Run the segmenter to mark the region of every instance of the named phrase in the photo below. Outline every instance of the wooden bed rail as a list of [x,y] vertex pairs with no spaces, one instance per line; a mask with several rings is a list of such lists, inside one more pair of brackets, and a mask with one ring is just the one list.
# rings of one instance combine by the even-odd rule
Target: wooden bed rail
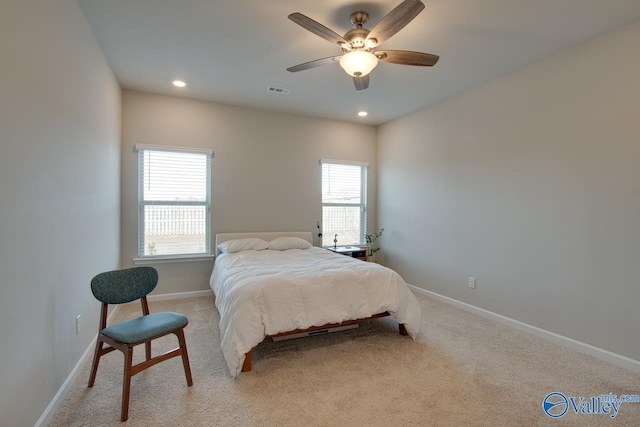
[[[339,323],[331,323],[320,326],[316,326],[304,329],[298,329],[273,335],[267,335],[266,338],[273,338],[308,332],[349,325],[359,323],[373,319],[389,316],[390,312],[386,312],[375,314],[366,318],[357,319],[344,321]],[[245,359],[242,367],[241,372],[249,372],[252,368],[252,363],[253,349],[245,353]],[[409,334],[404,324],[399,324],[399,334],[405,336]]]

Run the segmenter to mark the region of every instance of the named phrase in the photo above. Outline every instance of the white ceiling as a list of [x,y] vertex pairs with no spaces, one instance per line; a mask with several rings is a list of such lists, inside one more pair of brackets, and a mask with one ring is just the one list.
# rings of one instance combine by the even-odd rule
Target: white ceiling
[[[371,84],[367,90],[355,91],[352,79],[336,63],[296,73],[287,72],[286,67],[341,53],[340,49],[287,19],[289,13],[300,12],[341,34],[351,29],[349,15],[360,9],[369,13],[369,30],[402,0],[345,1],[335,0],[78,0],[122,88],[214,101],[220,103],[377,125],[428,106],[548,56],[573,47],[640,18],[640,0],[424,0],[426,10],[380,48],[418,51],[440,55],[440,61],[433,67],[415,67],[382,63],[371,73]],[[289,95],[275,94],[267,90],[271,85],[291,90]],[[173,87],[170,83],[179,77],[189,84],[184,90]],[[355,114],[360,110],[368,110],[369,116],[363,119]]]

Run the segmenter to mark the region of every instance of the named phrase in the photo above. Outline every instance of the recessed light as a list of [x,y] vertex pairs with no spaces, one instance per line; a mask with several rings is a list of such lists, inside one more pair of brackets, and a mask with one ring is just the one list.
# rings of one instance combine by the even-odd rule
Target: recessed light
[[368,112],[364,111],[360,111],[359,113],[358,111],[358,116],[362,117],[366,117],[368,114]]
[[172,82],[174,86],[182,88],[186,86],[186,83],[184,81],[178,80],[176,80]]

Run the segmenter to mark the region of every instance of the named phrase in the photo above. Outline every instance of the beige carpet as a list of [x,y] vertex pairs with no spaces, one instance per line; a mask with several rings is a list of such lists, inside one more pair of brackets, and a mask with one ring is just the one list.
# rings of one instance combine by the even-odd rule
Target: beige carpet
[[[264,342],[255,350],[253,371],[232,380],[221,353],[218,325],[219,318],[212,299],[207,297],[150,303],[152,311],[170,310],[185,313],[191,320],[186,332],[194,383],[193,387],[187,387],[179,357],[156,365],[133,378],[128,426],[134,426],[550,426],[640,426],[640,403],[623,403],[615,420],[606,415],[581,415],[571,411],[556,421],[543,414],[542,401],[549,392],[558,391],[568,396],[589,398],[603,394],[640,394],[640,375],[423,296],[418,296],[423,314],[420,337],[415,341],[397,334],[397,324],[389,318],[370,321],[355,330],[323,336],[279,342]],[[51,426],[106,426],[119,424],[123,357],[119,351],[102,358],[94,388],[87,388],[90,363],[85,365],[51,422]],[[138,305],[121,307],[114,320],[119,321],[137,314]],[[166,337],[155,344],[154,351],[166,350],[176,342],[175,337]],[[144,351],[141,347],[136,355],[142,358]]]

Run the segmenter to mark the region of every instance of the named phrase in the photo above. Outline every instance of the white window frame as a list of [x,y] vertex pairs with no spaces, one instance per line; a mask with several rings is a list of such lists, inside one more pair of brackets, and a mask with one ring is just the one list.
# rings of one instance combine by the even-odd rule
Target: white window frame
[[[211,252],[211,162],[213,157],[213,150],[187,147],[167,146],[143,144],[136,144],[133,151],[137,153],[138,175],[138,232],[137,249],[138,257],[133,259],[135,264],[150,264],[172,262],[206,261],[215,258]],[[144,201],[144,188],[143,181],[140,176],[144,169],[143,151],[162,151],[178,153],[184,153],[201,154],[207,156],[206,175],[206,201],[200,202],[150,201]],[[205,252],[192,254],[148,255],[144,255],[140,253],[141,244],[144,245],[144,234],[145,226],[144,217],[145,207],[150,205],[198,206],[205,206],[206,216],[205,225]]]
[[[322,164],[333,164],[353,166],[357,166],[361,168],[360,204],[346,203],[326,203],[322,199],[322,209],[321,216],[322,224],[324,224],[324,207],[349,207],[360,206],[360,229],[359,233],[360,242],[355,244],[361,246],[366,246],[365,236],[367,231],[367,197],[368,175],[368,163],[364,162],[342,160],[330,159],[320,159],[319,165],[320,163],[321,182],[323,173],[322,168]],[[338,246],[343,246],[346,244],[340,244],[338,237]],[[334,245],[323,245],[323,247],[329,247]]]

